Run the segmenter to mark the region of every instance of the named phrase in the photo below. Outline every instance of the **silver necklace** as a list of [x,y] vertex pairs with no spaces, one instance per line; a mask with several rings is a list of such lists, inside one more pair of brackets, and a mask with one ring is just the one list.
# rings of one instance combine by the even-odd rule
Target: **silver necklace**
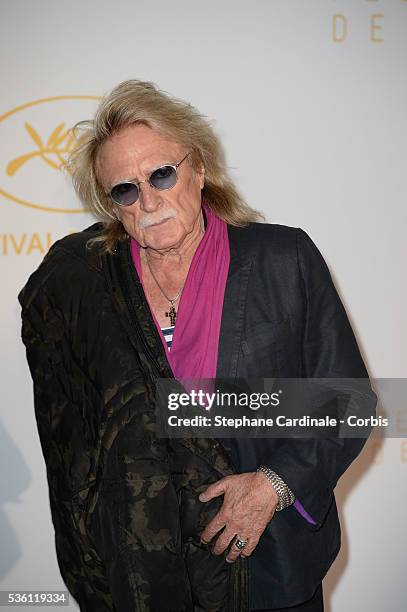
[[[177,295],[172,299],[168,297],[162,288],[154,274],[149,264],[147,254],[147,252],[145,258],[150,272],[153,278],[160,290],[164,296],[169,302],[171,306],[167,313],[165,311],[165,316],[170,318],[170,325],[173,326],[175,325],[177,313],[175,309],[174,304],[180,296],[184,287],[185,281],[183,284]],[[203,213],[201,211],[201,228],[205,233],[205,226],[203,217]]]
[[177,294],[172,300],[166,294],[159,283],[152,270],[149,264],[148,259],[146,254],[146,259],[149,270],[152,276],[160,290],[164,296],[169,302],[171,306],[167,313],[165,311],[165,316],[170,318],[170,325],[173,326],[175,325],[177,313],[175,309],[174,304],[180,296],[182,292],[185,282],[181,287],[181,288]]

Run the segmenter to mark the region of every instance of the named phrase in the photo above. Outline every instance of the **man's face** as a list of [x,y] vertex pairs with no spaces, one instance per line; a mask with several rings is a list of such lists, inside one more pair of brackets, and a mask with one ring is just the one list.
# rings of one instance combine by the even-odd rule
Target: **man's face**
[[[200,222],[201,200],[201,190],[204,184],[204,171],[194,171],[187,159],[177,169],[178,178],[174,187],[169,190],[161,191],[154,188],[146,181],[139,186],[140,193],[137,201],[128,207],[115,206],[118,215],[128,234],[143,246],[164,251],[170,248],[179,248],[185,239]],[[108,193],[114,185],[127,180],[143,181],[148,178],[152,171],[165,164],[176,165],[188,152],[182,146],[165,138],[145,125],[137,124],[126,128],[109,138],[102,146],[98,156],[97,171],[99,181]]]

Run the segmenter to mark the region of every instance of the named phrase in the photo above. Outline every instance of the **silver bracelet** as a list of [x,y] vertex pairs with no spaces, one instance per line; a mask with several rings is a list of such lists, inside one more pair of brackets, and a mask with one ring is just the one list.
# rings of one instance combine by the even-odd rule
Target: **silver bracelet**
[[295,496],[291,490],[281,477],[277,474],[270,468],[262,464],[257,470],[257,472],[262,472],[267,478],[270,482],[274,488],[279,498],[279,502],[276,508],[276,511],[280,511],[284,509],[293,504],[295,500]]

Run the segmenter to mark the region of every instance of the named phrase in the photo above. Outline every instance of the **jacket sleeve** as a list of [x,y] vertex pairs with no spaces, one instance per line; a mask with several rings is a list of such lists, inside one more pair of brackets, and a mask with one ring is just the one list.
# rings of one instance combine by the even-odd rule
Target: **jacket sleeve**
[[[347,384],[352,386],[352,379],[357,379],[355,397],[361,398],[359,407],[352,399],[352,413],[359,413],[375,415],[377,397],[372,389],[357,343],[343,305],[336,290],[327,266],[321,254],[311,239],[302,229],[297,228],[297,253],[299,270],[302,286],[304,319],[301,358],[301,378],[316,378],[347,379]],[[285,440],[269,458],[268,465],[281,477],[296,496],[298,503],[296,508],[308,523],[311,529],[318,529],[323,523],[332,501],[334,487],[341,476],[361,451],[367,438],[343,437],[329,438],[294,438]],[[345,411],[347,406],[341,406],[341,410]]]
[[51,514],[55,532],[55,542],[58,564],[63,579],[68,589],[79,605],[81,610],[100,612],[113,611],[103,565],[86,533],[82,523],[83,509],[87,494],[87,480],[80,475],[88,471],[88,457],[83,444],[86,435],[84,423],[80,420],[80,406],[70,396],[68,379],[71,374],[61,366],[69,348],[65,342],[64,323],[63,316],[54,305],[41,284],[50,269],[48,258],[29,280],[18,296],[22,309],[22,337],[33,382],[35,413],[41,446],[46,466]]

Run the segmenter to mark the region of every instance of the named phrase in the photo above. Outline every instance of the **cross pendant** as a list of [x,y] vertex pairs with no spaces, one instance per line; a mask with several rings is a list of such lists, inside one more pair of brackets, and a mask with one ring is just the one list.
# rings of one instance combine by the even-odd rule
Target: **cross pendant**
[[171,305],[171,307],[168,312],[165,312],[165,316],[170,318],[170,325],[173,326],[175,325],[176,317],[177,314],[173,305]]

